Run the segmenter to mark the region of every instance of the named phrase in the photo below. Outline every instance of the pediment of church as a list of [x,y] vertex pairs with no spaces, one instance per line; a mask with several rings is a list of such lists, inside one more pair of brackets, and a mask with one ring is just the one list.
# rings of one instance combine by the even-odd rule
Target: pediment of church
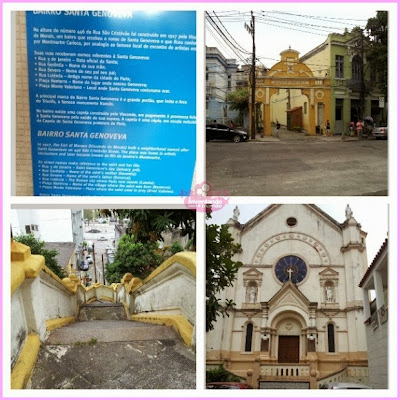
[[319,274],[321,278],[337,278],[339,275],[339,273],[332,268],[330,267],[328,267],[319,273]]
[[275,308],[282,307],[299,307],[305,310],[309,310],[310,302],[306,296],[291,282],[286,282],[282,287],[271,299],[268,303],[271,310]]
[[250,269],[243,273],[243,279],[246,287],[246,282],[253,281],[262,281],[262,276],[264,274],[255,268],[255,267],[251,267]]
[[[273,204],[268,207],[243,225],[242,226],[242,230],[245,232],[251,229],[255,226],[261,223],[275,214],[282,210],[290,209],[290,205],[277,204]],[[335,229],[337,231],[342,231],[342,224],[341,224],[321,209],[315,205],[311,204],[307,204],[300,207],[305,210],[310,211],[318,217],[320,221]],[[305,214],[303,218],[308,218]]]
[[337,286],[339,279],[339,273],[332,268],[328,267],[319,273],[320,279],[320,284],[321,286],[325,286],[329,284],[331,285],[330,282],[334,285],[332,286]]

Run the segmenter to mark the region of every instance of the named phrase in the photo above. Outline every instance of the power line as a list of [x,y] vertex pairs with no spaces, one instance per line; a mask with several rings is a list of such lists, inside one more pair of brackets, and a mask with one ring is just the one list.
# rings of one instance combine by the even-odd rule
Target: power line
[[315,19],[322,20],[320,19],[325,19],[334,21],[338,21],[338,23],[340,23],[339,21],[348,21],[363,22],[367,22],[367,20],[363,19],[346,18],[338,17],[317,16],[306,14],[299,14],[286,12],[280,11],[265,11],[263,12],[270,13],[275,13],[279,14],[296,16],[306,18]]
[[[218,24],[208,12],[206,12],[206,20],[209,24],[231,49],[241,61],[245,64],[248,62],[243,57],[243,52],[245,56],[253,53],[246,50],[239,44],[237,42],[229,32],[225,26],[220,22],[224,32]],[[268,68],[264,64],[263,65],[264,68]],[[231,36],[232,40],[229,39]],[[224,31],[227,33],[225,35]],[[214,39],[216,37],[213,35]],[[218,16],[215,17],[218,18]]]
[[306,28],[310,29],[314,29],[320,31],[324,31],[331,32],[332,29],[343,29],[342,27],[334,26],[321,25],[315,24],[306,23],[299,21],[290,20],[282,18],[272,17],[266,16],[262,14],[262,15],[258,17],[259,22],[260,21],[270,21],[278,23],[287,24],[289,24]]
[[323,36],[327,36],[327,34],[325,33],[321,33],[315,32],[308,30],[301,30],[303,29],[289,27],[277,24],[273,24],[269,22],[267,22],[259,21],[259,23],[271,26],[279,27],[280,28],[292,30],[302,32],[311,34],[316,35]]
[[251,52],[250,52],[245,49],[239,44],[237,42],[229,32],[220,20],[217,14],[213,11],[214,14],[225,31],[229,36],[236,44],[241,50],[244,53],[251,54]]
[[245,62],[243,56],[240,54],[241,50],[234,45],[231,41],[224,33],[218,25],[213,19],[207,11],[206,13],[206,21],[208,21],[210,25],[219,35],[232,50],[237,56],[240,60]]
[[209,32],[213,37],[219,45],[221,49],[224,49],[226,54],[231,58],[235,59],[236,57],[236,55],[233,55],[232,57],[231,49],[226,46],[226,45],[221,42],[219,38],[217,38],[216,34],[213,32],[209,26],[206,27]]
[[[275,14],[292,16],[311,19],[322,20],[328,20],[328,21],[340,24],[347,24],[353,22],[354,26],[355,25],[360,22],[366,23],[368,21],[365,19],[348,18],[323,16],[319,15],[301,14],[287,12],[275,10],[262,10],[258,13]],[[249,17],[251,12],[245,12],[237,11],[231,10],[233,11],[219,11],[218,16],[225,19],[230,19],[237,18],[237,19]],[[348,22],[342,22],[344,21],[350,21]]]

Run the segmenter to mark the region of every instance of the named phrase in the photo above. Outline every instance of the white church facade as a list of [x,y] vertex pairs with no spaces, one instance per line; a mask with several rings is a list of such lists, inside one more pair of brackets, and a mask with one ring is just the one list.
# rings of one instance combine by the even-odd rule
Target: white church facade
[[229,310],[229,317],[219,318],[206,337],[207,353],[207,368],[222,365],[229,371],[243,378],[254,387],[275,389],[279,388],[304,389],[321,387],[325,382],[340,381],[350,381],[368,383],[367,349],[363,310],[363,292],[358,286],[367,268],[367,261],[365,244],[366,234],[354,217],[350,208],[346,207],[344,223],[339,223],[315,205],[271,205],[245,224],[238,223],[238,208],[227,224],[235,242],[241,244],[242,250],[234,259],[243,263],[233,287],[229,287],[219,296],[222,300],[233,299],[235,306]]

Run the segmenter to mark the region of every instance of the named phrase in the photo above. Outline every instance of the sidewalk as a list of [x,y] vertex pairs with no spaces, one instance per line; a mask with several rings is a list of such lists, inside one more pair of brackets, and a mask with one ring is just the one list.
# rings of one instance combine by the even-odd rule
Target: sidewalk
[[[356,136],[352,137],[345,135],[342,140],[342,135],[323,136],[318,134],[316,135],[311,135],[307,133],[294,131],[289,131],[285,128],[280,128],[278,137],[275,136],[274,129],[271,136],[265,136],[262,134],[257,134],[255,139],[250,139],[250,142],[284,142],[307,141],[314,141],[335,142],[339,142],[343,141],[347,142],[360,140]],[[373,137],[369,138],[362,138],[361,140],[376,139]]]

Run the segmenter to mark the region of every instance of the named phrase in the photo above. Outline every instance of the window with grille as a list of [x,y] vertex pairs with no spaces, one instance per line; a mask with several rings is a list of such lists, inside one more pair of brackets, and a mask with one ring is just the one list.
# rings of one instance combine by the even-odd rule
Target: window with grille
[[338,78],[344,78],[344,56],[335,55],[335,77]]

